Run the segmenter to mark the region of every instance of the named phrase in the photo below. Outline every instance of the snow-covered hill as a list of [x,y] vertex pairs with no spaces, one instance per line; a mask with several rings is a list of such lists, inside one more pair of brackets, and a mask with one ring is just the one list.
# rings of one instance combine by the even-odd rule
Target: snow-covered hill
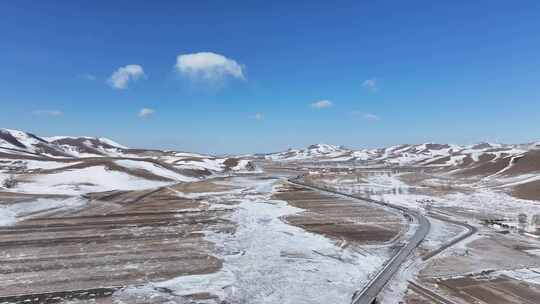
[[266,158],[272,160],[297,160],[320,159],[325,158],[330,159],[342,157],[352,151],[340,146],[324,144],[316,144],[308,147],[304,149],[290,149],[286,151],[270,154],[268,154]]
[[3,153],[25,155],[41,155],[53,157],[67,157],[72,156],[61,149],[62,148],[54,144],[49,143],[48,141],[33,134],[17,130],[7,129],[0,129],[0,152]]
[[269,160],[286,162],[297,161],[304,162],[308,161],[341,162],[353,162],[378,165],[452,167],[464,169],[476,165],[487,163],[508,162],[511,157],[517,158],[540,148],[538,143],[518,145],[511,145],[484,143],[466,146],[447,144],[424,143],[413,145],[409,144],[397,145],[385,148],[353,150],[338,146],[322,144],[312,145],[304,149],[290,149],[283,152],[268,154],[264,157]]
[[0,129],[0,190],[6,178],[14,178],[18,181],[9,191],[67,194],[71,194],[118,189],[124,190],[131,189],[150,188],[171,183],[196,181],[209,176],[231,172],[253,171],[254,167],[248,160],[235,157],[217,157],[194,153],[139,149],[131,149],[106,138],[56,136],[58,137],[40,137],[23,131],[8,129]]
[[76,157],[108,156],[122,156],[128,148],[109,139],[105,138],[83,137],[54,136],[56,137],[47,137],[43,138],[51,144],[58,146],[64,151],[69,154]]
[[0,152],[9,154],[30,155],[55,158],[56,157],[77,157],[114,156],[122,156],[128,148],[106,138],[82,137],[68,137],[64,136],[50,137],[40,137],[33,134],[22,131],[10,129],[0,129]]
[[294,165],[301,164],[311,166],[325,166],[333,164],[340,167],[345,166],[387,166],[391,167],[406,166],[428,168],[432,174],[442,174],[448,178],[455,180],[464,180],[481,188],[492,188],[507,192],[519,198],[539,200],[540,196],[540,143],[535,142],[524,144],[505,144],[483,143],[464,146],[449,144],[441,144],[427,143],[414,145],[406,144],[377,149],[367,149],[355,150],[329,145],[313,145],[303,149],[290,149],[284,152],[268,154],[264,156],[267,160],[288,163]]

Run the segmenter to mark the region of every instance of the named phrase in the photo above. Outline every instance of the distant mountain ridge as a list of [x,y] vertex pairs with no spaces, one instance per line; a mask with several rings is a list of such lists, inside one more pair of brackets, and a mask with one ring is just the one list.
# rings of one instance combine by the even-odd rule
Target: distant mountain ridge
[[334,145],[324,144],[314,144],[316,145],[311,145],[304,149],[289,149],[285,151],[281,152],[273,153],[266,155],[266,159],[277,160],[300,160],[304,159],[327,158],[333,158],[341,156],[349,150],[343,147]]
[[[173,154],[177,154],[182,152],[142,149],[132,149],[118,143],[110,139],[102,137],[74,136],[63,136],[41,137],[34,134],[18,130],[8,129],[0,129],[0,153],[19,155],[35,156],[53,158],[67,158],[102,157],[150,157]],[[195,157],[208,157],[208,155],[193,153],[183,153]]]
[[33,134],[22,131],[9,129],[0,129],[0,152],[11,154],[18,154],[41,155],[52,157],[68,157],[72,156],[61,148],[61,147]]
[[289,162],[294,161],[304,162],[308,161],[343,162],[363,162],[367,164],[425,166],[466,166],[470,164],[484,162],[494,162],[524,155],[531,151],[540,149],[540,143],[520,144],[497,144],[485,143],[463,146],[451,144],[426,143],[420,144],[403,144],[384,148],[355,150],[346,148],[342,146],[323,144],[311,145],[303,149],[290,149],[282,152],[272,153],[263,156],[268,160]]
[[0,129],[0,190],[2,186],[2,182],[9,178],[17,179],[16,191],[34,191],[45,193],[51,192],[69,194],[115,189],[149,188],[176,182],[186,182],[197,181],[212,176],[240,172],[246,173],[256,169],[253,163],[247,159],[239,157],[218,157],[194,153],[140,149],[131,149],[106,138],[57,136],[53,137],[42,137],[22,131],[10,129]]
[[54,157],[113,156],[117,155],[128,148],[106,138],[80,137],[66,137],[62,136],[54,137],[40,137],[36,135],[22,131],[9,129],[0,129],[0,152],[30,154],[49,157]]
[[77,157],[86,156],[98,155],[115,156],[123,154],[124,150],[125,151],[130,149],[126,147],[106,138],[78,137],[51,137],[45,138],[50,143],[61,147],[62,150]]
[[526,144],[505,144],[483,143],[464,146],[449,144],[437,144],[433,143],[397,145],[385,148],[353,150],[338,146],[322,144],[309,146],[303,149],[292,149],[282,152],[266,154],[262,156],[267,160],[286,163],[293,166],[300,165],[318,166],[322,163],[333,163],[338,167],[357,166],[408,166],[429,168],[431,172],[441,173],[451,178],[464,178],[481,186],[488,186],[507,190],[517,197],[527,199],[540,199],[540,142],[534,142]]

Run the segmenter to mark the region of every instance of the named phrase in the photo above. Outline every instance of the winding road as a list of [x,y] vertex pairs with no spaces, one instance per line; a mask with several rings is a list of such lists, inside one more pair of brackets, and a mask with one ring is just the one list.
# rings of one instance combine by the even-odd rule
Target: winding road
[[429,232],[430,227],[430,223],[425,216],[417,212],[404,207],[386,203],[368,198],[357,196],[315,186],[306,184],[300,181],[302,176],[289,179],[289,182],[312,189],[339,195],[376,204],[397,210],[413,220],[417,224],[417,228],[414,234],[408,241],[390,260],[386,262],[382,269],[370,281],[364,288],[355,294],[352,300],[352,304],[370,304],[374,302],[380,292],[395,274],[413,251],[419,246]]
[[422,256],[422,260],[425,261],[437,255],[448,248],[465,239],[475,234],[479,230],[473,226],[463,222],[452,220],[446,217],[434,214],[429,214],[430,217],[452,224],[460,226],[468,230],[467,232],[445,243],[438,248]]
[[[404,207],[350,194],[344,193],[330,189],[308,184],[301,182],[303,175],[293,178],[289,179],[289,182],[312,189],[339,195],[372,203],[391,208],[399,211],[406,217],[412,219],[417,226],[415,233],[384,265],[382,269],[377,273],[363,289],[355,293],[352,300],[352,304],[369,304],[374,303],[378,295],[384,287],[392,278],[411,254],[421,243],[430,231],[430,222],[425,216],[418,212]],[[438,248],[429,252],[422,256],[422,261],[426,261],[452,246],[462,241],[476,233],[479,230],[473,226],[463,222],[453,220],[446,217],[431,213],[429,216],[436,219],[465,228],[467,232],[445,243]],[[451,301],[420,285],[416,282],[409,281],[411,288],[415,291],[423,295],[437,303],[453,303]]]

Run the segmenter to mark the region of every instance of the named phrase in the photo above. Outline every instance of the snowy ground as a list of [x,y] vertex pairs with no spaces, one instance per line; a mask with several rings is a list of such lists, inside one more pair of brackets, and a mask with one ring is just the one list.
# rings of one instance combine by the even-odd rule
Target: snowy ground
[[[203,199],[208,206],[205,210],[230,209],[234,210],[226,219],[235,223],[237,227],[235,233],[203,231],[207,240],[214,244],[212,254],[223,261],[222,270],[212,274],[184,276],[162,282],[152,282],[145,286],[122,290],[118,297],[131,293],[159,293],[156,287],[165,287],[180,295],[210,292],[228,303],[349,303],[354,292],[362,288],[390,256],[388,247],[350,245],[342,248],[339,244],[330,239],[287,224],[281,218],[304,211],[288,205],[285,201],[271,199],[273,192],[277,190],[282,182],[275,179],[265,179],[254,176],[232,177],[216,183],[231,186],[235,189],[220,192],[184,193],[175,190],[179,196],[191,199]],[[507,218],[516,218],[521,212],[529,215],[540,214],[540,204],[533,202],[514,198],[502,192],[487,188],[477,188],[472,193],[452,192],[437,196],[420,194],[399,179],[399,175],[386,174],[370,174],[357,179],[333,178],[325,182],[332,184],[341,191],[369,193],[374,198],[420,211],[427,214],[429,210],[446,211],[460,210],[459,216],[472,215],[466,219],[474,224],[478,222],[473,217],[489,214]],[[165,186],[172,183],[145,180],[122,172],[107,170],[103,165],[43,175],[29,175],[27,180],[18,184],[15,191],[31,193],[79,195],[83,193],[112,190],[137,190]],[[11,225],[31,214],[43,213],[61,208],[78,208],[87,202],[80,198],[62,199],[38,199],[0,207],[0,226]],[[402,299],[407,288],[407,281],[414,279],[426,265],[416,258],[407,263],[381,294],[383,303],[394,304]],[[422,251],[433,250],[464,231],[459,227],[430,218],[432,229],[421,247]],[[176,173],[153,163],[128,160],[116,160],[116,164],[132,169],[143,169],[159,175],[183,181]],[[500,270],[494,275],[504,275],[525,281],[540,280],[531,269],[515,270]],[[469,243],[480,238],[476,236],[443,252],[438,258],[464,254]],[[57,162],[48,162],[42,166],[56,168]],[[27,168],[31,169],[40,165],[28,161]],[[240,163],[237,169],[245,168],[246,163]],[[9,175],[0,173],[0,180]]]
[[493,276],[498,276],[503,275],[517,280],[540,285],[540,268],[525,268],[521,269],[509,270],[500,271],[492,273]]
[[16,188],[9,190],[12,191],[26,193],[56,194],[77,195],[84,193],[114,190],[137,190],[157,187],[166,185],[171,183],[143,179],[118,171],[108,170],[103,166],[96,166],[87,168],[70,170],[44,175],[32,175],[29,179],[19,183]]
[[[323,178],[321,182],[330,184],[340,191],[359,194],[396,205],[403,206],[420,212],[425,214],[436,204],[437,207],[442,206],[455,206],[454,200],[456,199],[451,197],[447,198],[435,197],[428,195],[417,194],[414,187],[406,184],[399,179],[400,174],[392,174],[387,172],[364,174],[351,179],[346,177],[333,177],[328,180]],[[416,280],[417,275],[427,265],[420,258],[420,254],[418,251],[408,262],[402,265],[401,269],[383,290],[380,296],[381,303],[390,304],[395,304],[402,300],[406,293],[409,280]],[[432,218],[428,218],[431,224],[430,231],[420,248],[424,252],[430,251],[439,247],[446,242],[464,232],[463,228]],[[444,253],[456,252],[451,247],[448,252],[444,252],[439,256],[444,256]],[[468,196],[464,195],[459,197],[460,203]],[[346,183],[341,182],[345,179]]]
[[212,196],[212,204],[229,204],[233,201],[237,202],[236,209],[229,219],[238,224],[235,234],[207,232],[206,238],[216,245],[216,255],[224,261],[222,270],[216,273],[205,275],[185,276],[152,285],[169,288],[177,294],[191,294],[199,292],[210,292],[231,303],[349,303],[353,293],[365,284],[369,276],[375,273],[388,257],[386,249],[350,246],[346,248],[340,248],[335,242],[323,236],[307,232],[299,228],[288,225],[279,218],[300,212],[301,209],[288,206],[286,202],[270,199],[273,189],[278,186],[275,180],[265,180],[243,177],[234,179],[227,182],[243,188],[238,191],[231,191]]
[[7,226],[15,224],[16,222],[24,219],[32,215],[39,213],[42,215],[49,211],[57,211],[60,209],[79,208],[85,205],[87,201],[85,199],[76,197],[61,199],[60,198],[54,199],[49,199],[43,198],[33,199],[26,202],[21,202],[9,205],[0,205],[0,226]]
[[[505,184],[528,178],[500,180],[479,184],[458,184],[460,191],[424,191],[423,186],[442,187],[454,182],[436,178],[423,180],[421,185],[405,185],[399,180],[400,175],[363,175],[359,183],[346,185],[351,192],[368,193],[373,198],[419,211],[427,214],[430,211],[439,211],[458,219],[480,227],[480,218],[504,218],[509,220],[504,223],[516,227],[518,215],[525,214],[530,217],[540,213],[540,206],[537,202],[514,198],[493,185]],[[514,249],[501,246],[489,236],[497,233],[483,227],[480,232],[445,250],[434,259],[427,263],[417,258],[410,261],[390,283],[381,294],[383,303],[397,303],[403,296],[407,288],[407,281],[416,279],[418,274],[435,276],[439,273],[473,273],[488,269],[512,269],[495,271],[492,276],[505,276],[530,283],[540,283],[540,277],[536,269],[523,268],[523,265],[536,265],[535,260]],[[430,233],[420,248],[432,250],[463,232],[462,228],[429,217],[431,224]],[[514,234],[514,238],[525,244],[533,244],[534,240]],[[488,260],[478,248],[491,248],[492,254]],[[385,187],[391,189],[401,189],[398,191],[384,191]],[[529,254],[533,255],[536,251],[532,250]],[[497,239],[504,238],[500,235]]]
[[436,249],[451,239],[458,236],[466,231],[464,228],[456,225],[452,225],[437,219],[431,217],[429,218],[430,224],[430,230],[426,240],[422,243],[421,247],[425,249],[432,250]]
[[426,186],[440,187],[445,185],[445,179],[435,179],[423,180],[421,186],[415,185],[409,185],[400,180],[400,174],[385,174],[366,174],[361,177],[358,182],[341,183],[340,179],[332,178],[328,180],[324,179],[325,183],[334,184],[337,189],[354,193],[367,193],[373,198],[409,208],[424,211],[429,208],[448,208],[455,209],[479,218],[487,215],[505,218],[516,219],[521,212],[528,215],[540,214],[540,204],[535,201],[518,199],[495,187],[478,186],[472,183],[469,188],[461,188],[469,191],[449,191],[438,195],[424,194]]
[[16,159],[12,160],[8,159],[5,159],[2,164],[2,168],[10,167],[10,168],[26,170],[42,170],[55,169],[75,165],[81,162],[63,162],[43,160],[20,160]]
[[129,169],[135,169],[144,170],[150,172],[155,175],[165,177],[174,180],[185,182],[189,182],[198,180],[198,179],[185,176],[151,162],[135,160],[116,160],[115,162],[116,164]]

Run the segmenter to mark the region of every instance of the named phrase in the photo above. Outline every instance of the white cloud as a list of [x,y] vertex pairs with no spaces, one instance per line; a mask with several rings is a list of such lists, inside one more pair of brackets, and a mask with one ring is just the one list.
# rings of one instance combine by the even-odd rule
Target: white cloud
[[37,110],[31,113],[38,116],[43,116],[56,117],[63,116],[64,113],[62,111],[56,110]]
[[333,106],[333,103],[331,101],[327,100],[322,100],[315,102],[311,104],[311,107],[317,109],[327,108]]
[[201,81],[213,83],[219,83],[224,81],[228,77],[245,80],[244,67],[234,60],[226,57],[222,55],[210,52],[197,52],[199,53],[181,54],[177,56],[175,68],[177,72],[195,81]]
[[373,78],[372,79],[368,79],[363,82],[362,85],[363,87],[373,91],[377,91],[378,89],[377,83],[377,79]]
[[364,119],[367,120],[372,121],[376,121],[380,120],[380,117],[377,115],[370,113],[365,113],[363,116]]
[[365,120],[370,121],[378,121],[382,119],[377,115],[372,113],[367,113],[359,111],[352,111],[349,113],[353,116],[360,117]]
[[135,81],[139,79],[145,75],[143,69],[140,65],[130,64],[119,68],[112,74],[108,80],[108,84],[112,87],[116,89],[126,89],[130,81]]
[[260,113],[256,113],[250,117],[257,120],[261,120],[264,119],[264,114]]
[[144,119],[148,118],[154,114],[155,112],[155,110],[150,108],[143,108],[139,110],[138,117]]

